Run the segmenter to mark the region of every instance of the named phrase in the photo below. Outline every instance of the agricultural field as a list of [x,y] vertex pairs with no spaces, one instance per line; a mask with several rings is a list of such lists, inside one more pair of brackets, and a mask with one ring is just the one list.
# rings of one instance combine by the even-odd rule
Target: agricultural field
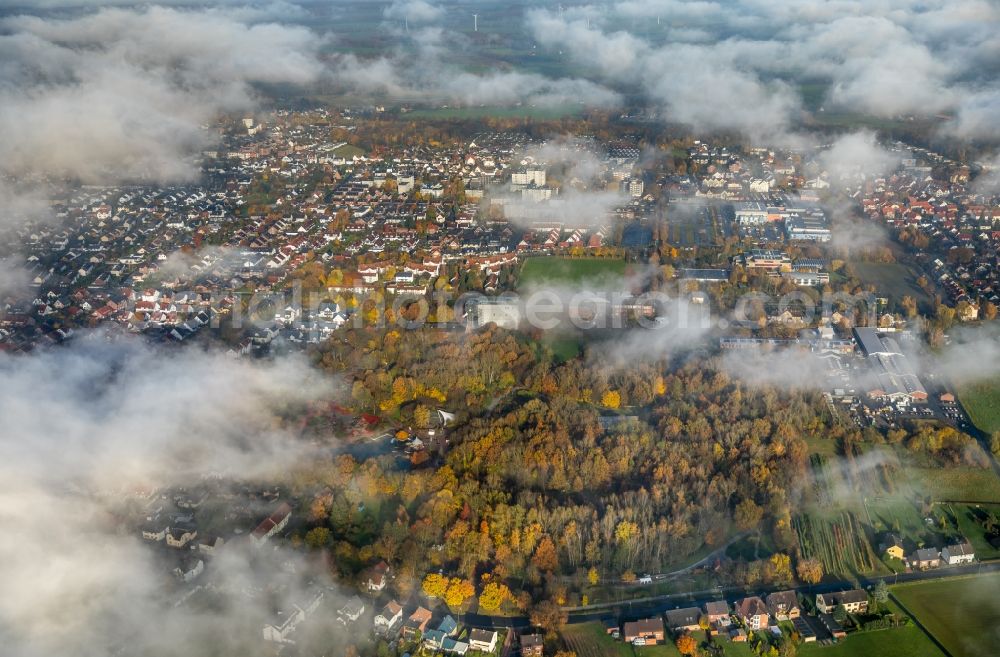
[[969,414],[974,424],[981,430],[989,434],[1000,430],[1000,379],[961,386],[959,390],[959,399]]
[[902,562],[883,562],[876,550],[881,533],[890,531],[900,535],[908,552],[925,545],[940,547],[960,536],[967,537],[984,559],[1000,556],[1000,551],[990,545],[984,524],[995,503],[995,515],[1000,517],[1000,479],[993,470],[968,467],[949,467],[923,462],[914,463],[915,457],[903,450],[886,445],[856,447],[852,458],[843,458],[821,445],[811,445],[810,466],[810,485],[805,489],[802,505],[793,522],[804,555],[821,559],[826,573],[845,576],[883,574],[904,569]]
[[817,558],[822,562],[825,573],[844,575],[848,576],[883,571],[884,568],[874,553],[862,524],[853,512],[843,511],[838,516],[825,518],[804,514],[794,516],[793,521],[803,555],[808,558]]
[[602,278],[619,278],[625,274],[625,261],[621,259],[583,258],[568,258],[551,256],[529,258],[525,260],[519,280],[521,287],[551,283],[577,284],[585,281],[599,283]]
[[1000,572],[980,576],[903,584],[891,587],[892,594],[949,652],[954,657],[984,657],[996,654],[996,646],[1000,644],[1000,608],[996,603],[996,592],[1000,586]]

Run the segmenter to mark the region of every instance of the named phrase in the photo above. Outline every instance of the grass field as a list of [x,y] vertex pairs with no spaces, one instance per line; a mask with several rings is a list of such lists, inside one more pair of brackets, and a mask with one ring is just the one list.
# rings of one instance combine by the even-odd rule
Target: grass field
[[520,281],[521,287],[549,283],[557,283],[578,284],[584,281],[599,282],[603,278],[617,278],[623,276],[625,271],[625,261],[618,259],[578,258],[553,257],[536,257],[526,259],[521,272]]
[[1000,643],[1000,607],[996,600],[996,593],[1000,585],[1000,572],[972,578],[962,578],[905,584],[892,587],[892,593],[954,657],[984,657],[997,654],[997,647]]
[[[659,646],[634,647],[619,640],[615,640],[606,634],[602,625],[596,622],[565,626],[562,635],[570,650],[574,651],[578,657],[681,657],[669,635],[667,642]],[[722,647],[725,657],[754,657],[748,643],[733,643],[725,639],[717,639],[716,644]],[[706,637],[703,631],[694,633],[700,644],[705,642]]]
[[982,382],[961,387],[959,391],[959,399],[970,415],[973,422],[980,430],[990,434],[996,431],[1000,431],[1000,378],[995,380]]
[[799,645],[797,654],[802,657],[945,657],[944,653],[933,643],[919,627],[911,624],[907,627],[853,634],[833,646],[824,646],[813,643]]
[[582,353],[582,343],[580,338],[572,335],[562,335],[554,333],[547,333],[544,337],[543,342],[552,352],[556,362],[562,363],[577,357]]
[[566,626],[562,632],[563,638],[571,650],[575,652],[578,657],[634,657],[638,654],[645,655],[668,655],[672,657],[678,654],[674,646],[670,645],[643,648],[637,649],[619,640],[614,639],[606,634],[602,624],[594,622]]
[[852,261],[852,265],[860,278],[865,282],[874,284],[879,293],[890,298],[892,302],[898,303],[904,296],[910,296],[923,308],[929,307],[930,300],[924,292],[916,283],[917,276],[907,266],[897,263],[880,263]]
[[920,467],[906,468],[910,486],[917,492],[931,496],[934,501],[1000,502],[1000,478],[993,470],[957,467],[949,468],[938,467],[934,468]]

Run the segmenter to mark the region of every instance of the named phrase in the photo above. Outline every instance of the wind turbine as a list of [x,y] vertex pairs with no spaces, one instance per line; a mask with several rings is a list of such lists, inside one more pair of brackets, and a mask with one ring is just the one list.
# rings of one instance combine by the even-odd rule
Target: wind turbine
[[478,32],[478,14],[473,13],[474,23],[474,32]]

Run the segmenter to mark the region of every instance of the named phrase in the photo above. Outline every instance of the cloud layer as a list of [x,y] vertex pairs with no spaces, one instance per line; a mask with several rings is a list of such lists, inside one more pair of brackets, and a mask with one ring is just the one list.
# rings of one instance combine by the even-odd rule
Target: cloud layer
[[[206,645],[216,646],[221,654],[254,654],[260,647],[261,629],[273,606],[303,595],[305,583],[278,566],[288,560],[308,579],[320,576],[299,558],[289,554],[261,554],[235,540],[211,565],[212,605],[174,605],[183,590],[175,590],[163,550],[141,542],[137,530],[119,529],[125,511],[141,502],[130,495],[135,490],[194,483],[205,475],[273,476],[307,453],[294,436],[273,421],[283,404],[299,404],[332,391],[306,364],[288,360],[260,366],[193,349],[160,351],[94,334],[64,348],[22,357],[0,356],[0,412],[5,422],[0,438],[0,505],[14,534],[0,546],[0,572],[9,593],[0,602],[0,633],[10,654],[31,657],[46,655],[110,655],[128,647],[124,654],[181,655],[202,653]],[[274,600],[249,592],[273,590]]]

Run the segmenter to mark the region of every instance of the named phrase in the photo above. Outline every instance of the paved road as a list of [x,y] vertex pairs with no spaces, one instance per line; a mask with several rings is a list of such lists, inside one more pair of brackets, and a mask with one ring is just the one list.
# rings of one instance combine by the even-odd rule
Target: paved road
[[[606,618],[633,619],[659,614],[681,607],[700,606],[707,602],[725,597],[728,601],[751,594],[761,595],[777,590],[789,590],[773,587],[748,591],[742,588],[718,589],[633,599],[628,601],[589,606],[585,608],[568,608],[568,624],[582,623]],[[930,570],[902,573],[894,576],[871,578],[860,578],[855,582],[845,580],[810,586],[791,587],[793,590],[812,595],[857,587],[867,588],[883,578],[889,584],[928,580],[936,580],[965,575],[976,575],[1000,571],[1000,560]],[[469,613],[461,615],[460,621],[471,627],[488,628],[511,627],[523,630],[531,625],[527,616],[505,617]]]

